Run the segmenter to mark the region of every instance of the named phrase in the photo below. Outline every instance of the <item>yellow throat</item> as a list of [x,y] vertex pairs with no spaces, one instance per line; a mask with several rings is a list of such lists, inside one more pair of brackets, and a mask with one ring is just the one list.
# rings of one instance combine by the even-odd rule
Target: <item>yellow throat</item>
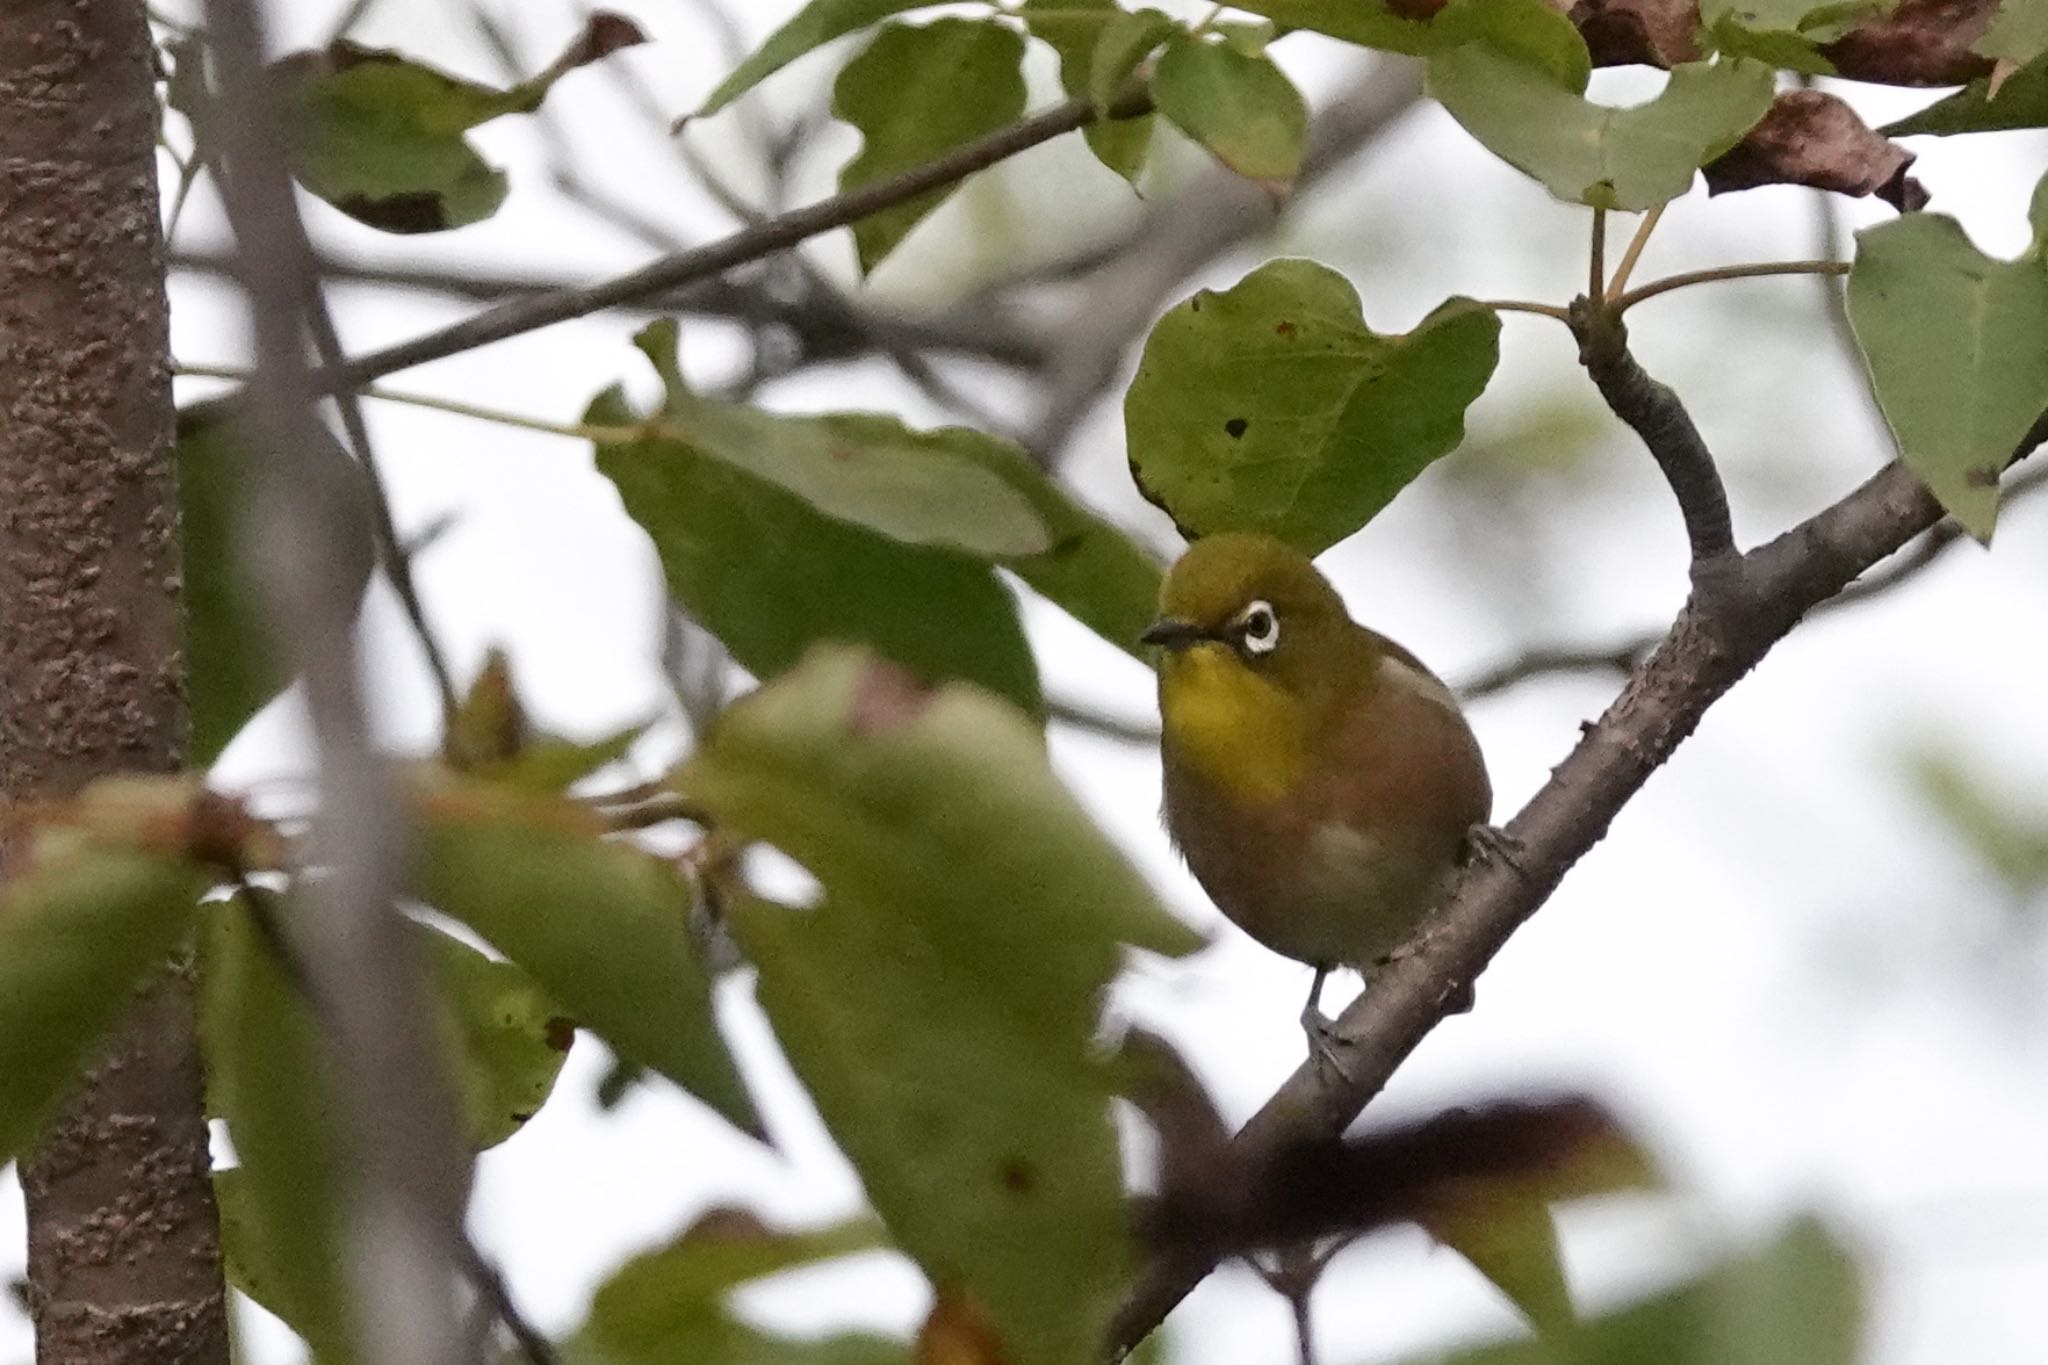
[[1234,800],[1249,805],[1268,805],[1293,791],[1304,774],[1308,753],[1307,709],[1286,691],[1246,666],[1230,647],[1220,642],[1207,642],[1169,654],[1161,670],[1160,697],[1165,743],[1175,756]]

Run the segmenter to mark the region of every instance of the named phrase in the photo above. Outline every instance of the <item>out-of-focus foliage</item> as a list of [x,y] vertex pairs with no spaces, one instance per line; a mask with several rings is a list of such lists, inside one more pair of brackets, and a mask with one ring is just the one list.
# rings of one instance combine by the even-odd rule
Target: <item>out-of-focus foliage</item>
[[1099,1341],[1131,1255],[1110,1102],[1112,1075],[1093,1044],[1101,997],[1126,943],[1178,954],[1200,942],[1163,912],[1142,880],[1085,818],[1050,773],[1035,727],[995,697],[958,684],[929,692],[895,666],[858,651],[814,653],[802,667],[733,707],[676,781],[725,826],[771,842],[819,879],[824,903],[803,912],[763,903],[741,907],[734,928],[760,972],[758,994],[791,1060],[901,1246],[940,1284],[982,1300],[1015,1365],[1053,1365],[1085,1356]]
[[1861,1357],[1863,1334],[1862,1289],[1852,1256],[1816,1222],[1800,1220],[1786,1229],[1772,1244],[1733,1259],[1672,1292],[1546,1337],[1428,1358],[1432,1365],[1636,1365],[1653,1361],[1668,1365],[1854,1365]]

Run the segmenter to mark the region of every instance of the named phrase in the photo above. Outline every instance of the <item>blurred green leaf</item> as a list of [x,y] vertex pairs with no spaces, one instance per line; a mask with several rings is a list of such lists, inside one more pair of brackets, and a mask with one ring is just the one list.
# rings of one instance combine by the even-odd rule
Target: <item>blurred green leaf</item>
[[[176,453],[178,463],[183,561],[184,654],[191,725],[186,761],[196,770],[209,766],[255,714],[291,680],[273,652],[265,614],[249,586],[242,540],[243,475],[252,466],[235,448],[226,409],[217,404],[199,404],[179,412]],[[360,530],[349,539],[356,556],[336,569],[353,585],[358,600],[367,588],[375,560],[365,508],[352,502],[328,503],[329,515],[349,518]],[[323,440],[318,455],[344,472],[348,487],[360,486],[359,468],[337,444]]]
[[1226,530],[1264,530],[1313,555],[1359,529],[1430,463],[1456,446],[1463,435],[1463,412],[1481,394],[1497,363],[1499,320],[1469,300],[1450,300],[1408,334],[1377,334],[1365,326],[1356,292],[1341,275],[1311,261],[1283,260],[1260,267],[1229,291],[1202,291],[1168,313],[1153,330],[1125,402],[1128,453],[1139,486],[1191,536]]
[[1159,112],[1238,174],[1284,192],[1298,174],[1306,146],[1307,109],[1299,93],[1277,66],[1262,56],[1250,56],[1226,42],[1204,40],[1187,33],[1174,33],[1168,40],[1152,79],[1152,96]]
[[821,649],[800,668],[735,705],[676,779],[683,793],[712,809],[724,827],[771,842],[819,878],[824,904],[805,913],[757,903],[737,909],[733,927],[759,970],[758,994],[787,1053],[899,1242],[939,1285],[963,1288],[984,1303],[1017,1365],[1065,1364],[1092,1355],[1131,1259],[1105,1061],[1093,1044],[1102,991],[1119,966],[1121,943],[1184,952],[1199,940],[1161,910],[1151,890],[1052,777],[1038,733],[1000,699],[958,684],[931,691],[865,651]]
[[1554,1219],[1549,1204],[1539,1198],[1502,1193],[1470,1207],[1447,1211],[1426,1221],[1425,1228],[1441,1243],[1457,1251],[1524,1313],[1533,1325],[1546,1334],[1567,1330],[1575,1321],[1575,1309],[1566,1278]]
[[1700,13],[1702,28],[1715,49],[1725,54],[1756,59],[1774,66],[1814,74],[1833,74],[1834,66],[1818,49],[1818,45],[1835,41],[1859,24],[1890,10],[1897,0],[1831,0],[1817,5],[1813,0],[1701,0]]
[[1433,33],[1429,23],[1400,17],[1384,0],[1246,0],[1245,4],[1232,0],[1232,8],[1267,17],[1285,28],[1307,29],[1359,45],[1415,55],[1432,51],[1442,43],[1441,36]]
[[[1061,86],[1069,96],[1090,98],[1104,110],[1144,55],[1177,25],[1155,9],[1132,14],[1120,8],[1114,0],[1026,0],[1020,13],[1031,33],[1051,46],[1059,57]],[[1150,114],[1122,120],[1096,119],[1084,128],[1084,137],[1093,154],[1109,169],[1135,184],[1150,146],[1155,119]],[[1098,57],[1105,59],[1107,94],[1096,94],[1095,74]]]
[[1979,77],[1960,90],[1913,115],[1883,127],[1880,131],[1888,137],[1922,134],[1943,135],[2048,127],[2048,57],[2040,57],[2007,76],[1993,95],[1991,77]]
[[601,827],[573,802],[452,777],[425,793],[420,804],[416,889],[422,900],[470,927],[524,970],[550,997],[626,1059],[665,1075],[749,1134],[761,1135],[759,1118],[712,1018],[709,975],[695,957],[688,930],[692,893],[672,867],[636,847],[600,839]]
[[1650,208],[1688,192],[1696,170],[1735,144],[1769,107],[1775,84],[1772,68],[1758,62],[1732,59],[1675,66],[1666,89],[1652,102],[1623,110],[1585,100],[1583,77],[1562,81],[1554,57],[1538,62],[1521,43],[1493,35],[1431,56],[1428,69],[1428,88],[1465,129],[1497,155],[1544,184],[1558,199],[1631,212]]
[[476,1149],[484,1150],[509,1138],[538,1112],[552,1091],[574,1038],[575,1022],[562,1014],[524,971],[511,962],[493,959],[433,926],[418,923],[416,930],[441,1008],[452,1064],[448,1070],[462,1097],[469,1140]]
[[111,842],[77,828],[46,827],[12,833],[7,880],[0,896],[0,1166],[26,1149],[60,1105],[107,1032],[132,1005],[135,988],[152,968],[166,961],[186,933],[207,879],[188,859],[144,846]]
[[761,48],[744,60],[706,99],[695,116],[704,117],[716,113],[740,95],[791,62],[826,43],[869,26],[897,13],[931,7],[943,0],[813,0],[766,40]]
[[[227,1266],[232,1281],[306,1340],[321,1365],[341,1365],[350,1359],[352,1310],[340,1251],[347,1213],[340,1182],[340,1117],[328,1088],[326,1060],[313,1018],[270,950],[251,908],[240,898],[208,906],[203,946],[200,1022],[212,1108],[228,1125],[240,1165],[215,1177]],[[286,913],[288,905],[273,899],[274,914]]]
[[1099,110],[1108,110],[1143,61],[1169,36],[1181,28],[1171,17],[1155,9],[1147,7],[1121,13],[1107,24],[1091,57],[1087,92]]
[[1814,1221],[1796,1221],[1772,1244],[1731,1260],[1677,1290],[1539,1339],[1490,1345],[1426,1358],[1434,1365],[1723,1365],[1854,1365],[1862,1355],[1862,1294],[1858,1271],[1850,1255]]
[[795,1233],[772,1230],[745,1209],[717,1208],[706,1213],[667,1245],[635,1256],[613,1273],[594,1295],[587,1320],[568,1347],[569,1359],[582,1365],[669,1365],[673,1362],[698,1361],[732,1365],[905,1365],[905,1344],[876,1336],[849,1334],[807,1342],[776,1337],[749,1326],[729,1311],[726,1296],[739,1285],[795,1268],[885,1246],[881,1228],[871,1218]]
[[2026,900],[2048,889],[2048,807],[2014,809],[2017,803],[1987,782],[1985,776],[1953,752],[1930,748],[1911,756],[1909,772],[1920,795],[1952,835],[1999,877],[2014,896]]
[[1988,541],[1996,524],[2000,476],[2024,433],[2048,408],[2048,257],[2048,177],[2035,191],[2031,215],[2035,242],[2018,261],[2003,262],[1979,252],[1956,219],[1917,212],[1859,233],[1847,291],[1848,313],[1879,404],[1906,463],[1957,521],[1980,541]]
[[2025,66],[2048,53],[2048,6],[2037,0],[2004,0],[1972,49],[1979,54],[1991,57],[2010,68]]
[[[833,87],[833,114],[863,134],[862,150],[840,171],[839,187],[844,192],[883,180],[934,159],[1018,119],[1024,111],[1026,95],[1021,66],[1025,42],[1015,30],[989,20],[942,18],[922,26],[892,23],[883,27],[866,49],[843,69]],[[957,184],[934,188],[903,203],[857,220],[853,229],[861,271],[871,273],[921,221],[957,190]]]
[[534,110],[561,75],[646,39],[634,24],[615,13],[590,14],[584,32],[543,73],[504,90],[460,79],[391,50],[369,48],[341,39],[324,50],[290,54],[271,68],[286,101],[290,131],[288,147],[294,174],[309,191],[364,224],[394,233],[436,232],[473,223],[493,215],[506,196],[506,177],[487,164],[463,136],[469,129],[505,114]]

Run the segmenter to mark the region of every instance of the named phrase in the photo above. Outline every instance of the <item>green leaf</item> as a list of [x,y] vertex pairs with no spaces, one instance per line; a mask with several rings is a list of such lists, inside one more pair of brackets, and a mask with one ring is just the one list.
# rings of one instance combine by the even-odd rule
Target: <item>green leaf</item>
[[2048,53],[2048,6],[2037,0],[2004,0],[1983,34],[1971,49],[2009,67],[2025,66]]
[[943,0],[813,0],[773,34],[708,96],[694,116],[703,117],[716,113],[740,95],[791,62],[822,45],[876,23],[892,15],[935,5]]
[[1880,131],[1890,137],[1924,134],[1943,135],[2048,127],[2048,57],[2038,58],[2005,78],[1993,96],[1991,76],[1976,79],[1962,89],[1911,116],[1883,127]]
[[[255,714],[291,680],[272,647],[266,614],[248,584],[242,532],[244,476],[251,466],[246,455],[236,449],[232,425],[221,405],[208,403],[186,408],[178,416],[176,449],[183,547],[184,654],[191,722],[187,761],[196,770],[209,766]],[[348,499],[329,503],[329,515],[349,518],[358,528],[349,541],[355,554],[337,570],[353,585],[358,600],[367,589],[375,560],[369,525],[362,506]],[[322,440],[317,456],[333,464],[337,479],[349,488],[361,488],[359,468],[338,445]]]
[[1311,261],[1283,260],[1260,267],[1229,291],[1201,292],[1169,312],[1153,330],[1124,403],[1128,452],[1138,485],[1191,536],[1226,530],[1264,530],[1313,555],[1358,530],[1419,473],[1463,438],[1463,413],[1483,390],[1498,360],[1498,317],[1468,300],[1450,300],[1407,334],[1377,335],[1365,325],[1356,292],[1341,275]]
[[1860,233],[1846,296],[1849,316],[1879,404],[1905,462],[1956,520],[1979,541],[1988,541],[1996,522],[2000,476],[2024,433],[2048,406],[2048,262],[2044,262],[2044,238],[2048,238],[2048,178],[2033,196],[2034,246],[2018,262],[2003,262],[1981,253],[1953,217],[1917,212]]
[[[719,637],[741,665],[763,679],[787,669],[817,639],[859,640],[931,678],[968,678],[1000,692],[1035,713],[1041,708],[1036,669],[1010,596],[987,565],[942,547],[906,544],[819,509],[800,496],[691,443],[668,438],[643,424],[639,439],[598,445],[597,466],[619,489],[626,511],[652,538],[673,597],[703,626]],[[666,321],[645,328],[636,340],[664,377],[671,403],[700,404],[685,391],[674,364],[674,324]],[[595,400],[586,420],[621,427],[636,421],[616,392]],[[915,438],[887,418],[861,417],[864,430],[891,429],[910,444]],[[756,414],[750,420],[814,428],[819,420]],[[972,450],[972,436],[923,446],[923,450]],[[981,473],[973,486],[985,492],[992,481]],[[818,430],[849,431],[843,424]]]
[[1862,1357],[1862,1294],[1858,1272],[1849,1254],[1814,1221],[1796,1221],[1771,1245],[1728,1261],[1682,1288],[1543,1338],[1490,1345],[1429,1357],[1431,1365],[1639,1365],[1854,1365]]
[[1181,32],[1170,38],[1154,72],[1151,95],[1159,112],[1238,174],[1284,192],[1298,174],[1307,143],[1307,109],[1297,90],[1277,66],[1263,56],[1249,56],[1230,43],[1205,41]]
[[595,1292],[586,1322],[570,1345],[571,1358],[586,1365],[667,1365],[681,1360],[730,1365],[904,1365],[904,1345],[880,1337],[848,1335],[805,1343],[774,1337],[750,1327],[728,1309],[729,1292],[752,1280],[887,1245],[878,1224],[868,1218],[803,1232],[777,1232],[743,1209],[717,1208],[706,1213],[669,1243],[631,1258]]
[[0,1166],[26,1150],[61,1103],[101,1041],[133,1002],[135,988],[152,968],[168,959],[190,924],[205,879],[189,861],[168,852],[108,841],[78,829],[44,827],[32,834],[15,830],[4,894],[0,894]]
[[395,52],[338,40],[323,51],[291,54],[271,68],[286,102],[292,172],[309,191],[364,224],[394,233],[425,233],[465,226],[493,215],[508,189],[504,175],[487,164],[463,136],[469,129],[502,115],[535,110],[555,82],[569,71],[644,40],[636,26],[619,16],[602,12],[588,18],[585,32],[541,75],[503,90],[463,80]]
[[[839,185],[842,193],[885,179],[923,164],[1016,120],[1024,111],[1026,95],[1021,66],[1025,42],[1015,30],[987,20],[940,19],[923,26],[887,24],[864,51],[843,69],[833,87],[833,114],[863,134],[863,148],[841,171]],[[859,219],[852,227],[861,269],[868,274],[924,219],[957,189],[957,184],[934,188],[903,203]]]
[[1525,51],[1499,41],[1476,41],[1432,56],[1428,69],[1428,88],[1462,126],[1495,154],[1543,183],[1558,199],[1629,212],[1653,207],[1688,192],[1696,170],[1734,145],[1766,112],[1773,96],[1774,72],[1762,63],[1735,59],[1673,67],[1666,90],[1647,104],[1621,110],[1583,99],[1584,81],[1561,81],[1550,63],[1532,62]]
[[[1058,55],[1062,88],[1069,96],[1089,98],[1105,111],[1140,60],[1176,25],[1156,9],[1133,13],[1120,9],[1114,0],[1026,0],[1020,12],[1031,34],[1048,43]],[[1105,166],[1135,185],[1150,146],[1155,119],[1150,114],[1118,121],[1100,117],[1082,130],[1088,147]],[[1106,96],[1096,94],[1095,72],[1098,56],[1103,53],[1107,44]]]
[[1119,966],[1121,943],[1180,953],[1198,941],[1162,911],[1150,889],[1051,775],[1038,733],[1013,710],[979,690],[952,684],[931,692],[868,653],[832,648],[731,708],[677,783],[733,830],[771,842],[819,878],[824,904],[805,913],[759,904],[739,908],[733,926],[759,971],[758,993],[785,1049],[899,1243],[939,1285],[965,1289],[986,1306],[1016,1365],[1089,1359],[1131,1260],[1105,1061],[1094,1045],[1102,991]]
[[1086,92],[1099,110],[1108,110],[1142,63],[1167,37],[1179,30],[1179,26],[1167,15],[1155,9],[1145,8],[1119,14],[1106,25],[1091,57]]
[[[658,458],[642,449],[640,460],[659,459],[673,478],[707,455],[796,495],[816,513],[875,532],[903,546],[951,549],[1010,571],[1119,647],[1131,649],[1156,608],[1160,566],[1137,542],[1073,500],[1016,443],[962,427],[915,432],[893,417],[859,413],[793,417],[699,398],[688,390],[676,366],[676,325],[666,320],[645,327],[635,340],[662,378],[667,396],[662,414],[637,424],[638,446],[662,445]],[[1034,673],[1027,688],[1014,688],[1004,673],[949,672],[892,652],[880,641],[853,635],[936,677],[958,676],[989,685],[1034,711],[1039,707]],[[814,636],[805,635],[764,672],[727,639],[741,663],[764,676],[789,665]],[[608,462],[622,446],[601,446],[599,468],[619,480]],[[781,603],[808,599],[775,592],[762,599]],[[801,556],[780,570],[801,573]],[[840,588],[858,587],[836,576]]]
[[[250,908],[240,898],[208,906],[203,947],[200,1022],[211,1107],[228,1124],[240,1165],[216,1178],[228,1268],[234,1283],[305,1338],[323,1365],[349,1361],[353,1311],[340,1252],[347,1217],[340,1177],[340,1116],[328,1087],[326,1061],[312,1016],[267,946]],[[285,914],[290,906],[273,900],[274,913]]]
[[1858,25],[1891,9],[1897,0],[1830,0],[1816,5],[1812,0],[1702,0],[1700,12],[1702,27],[1715,49],[1728,55],[1753,58],[1774,66],[1815,74],[1833,74],[1834,66],[1818,49],[1818,45],[1836,41]]
[[1368,47],[1416,55],[1431,52],[1443,44],[1442,36],[1432,32],[1431,24],[1404,18],[1394,12],[1384,0],[1247,0],[1246,4],[1232,0],[1231,8],[1261,15],[1285,28],[1310,30]]
[[1483,1209],[1471,1214],[1460,1211],[1429,1219],[1426,1228],[1438,1241],[1457,1251],[1519,1308],[1541,1332],[1554,1333],[1569,1327],[1575,1320],[1574,1306],[1564,1272],[1554,1217],[1548,1204],[1539,1198],[1502,1197],[1488,1201]]
[[424,901],[470,927],[522,968],[565,1010],[600,1036],[624,1059],[667,1076],[749,1134],[760,1135],[760,1122],[712,1017],[709,976],[693,952],[688,926],[693,894],[670,865],[638,848],[601,839],[602,829],[575,803],[452,778],[423,798],[415,889]]
[[481,1151],[506,1140],[532,1118],[549,1097],[573,1041],[575,1026],[516,964],[491,958],[439,929],[421,923],[415,926],[443,1013],[444,1027],[452,1062],[449,1072],[460,1089],[470,1144]]

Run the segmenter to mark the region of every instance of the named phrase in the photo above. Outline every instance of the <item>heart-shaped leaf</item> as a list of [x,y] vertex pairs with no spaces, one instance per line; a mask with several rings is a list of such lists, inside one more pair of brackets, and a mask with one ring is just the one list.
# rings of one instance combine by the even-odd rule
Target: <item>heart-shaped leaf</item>
[[1848,311],[1877,399],[1905,462],[1963,527],[1981,541],[1988,541],[1996,521],[2000,477],[2025,431],[2048,410],[2048,178],[2044,178],[2033,197],[2034,244],[2017,262],[2000,261],[1977,250],[1959,223],[1946,215],[1915,213],[1860,233],[1847,291]]
[[1313,262],[1285,259],[1259,268],[1231,290],[1199,293],[1167,314],[1151,334],[1125,403],[1128,453],[1138,485],[1191,536],[1226,530],[1262,530],[1313,554],[1358,530],[1428,465],[1462,440],[1464,412],[1483,390],[1498,361],[1498,317],[1473,302],[1453,299],[1407,334],[1379,334],[1366,327],[1356,292],[1340,274]]

